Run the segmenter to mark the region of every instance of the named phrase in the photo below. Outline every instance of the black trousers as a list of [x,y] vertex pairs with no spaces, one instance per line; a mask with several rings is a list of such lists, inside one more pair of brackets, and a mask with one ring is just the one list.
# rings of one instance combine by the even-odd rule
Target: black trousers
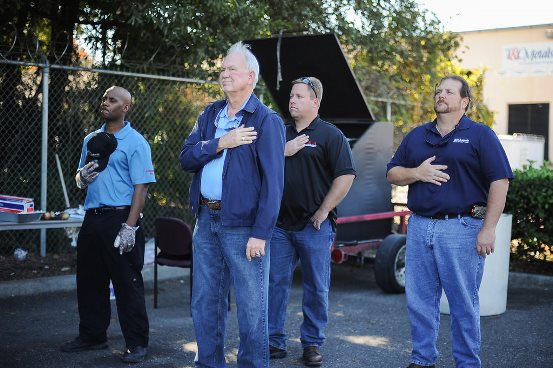
[[142,227],[137,231],[135,245],[131,252],[119,254],[119,249],[114,247],[114,241],[123,223],[128,217],[129,209],[107,211],[99,215],[88,212],[85,216],[79,235],[77,245],[77,284],[78,306],[80,319],[79,334],[83,339],[93,342],[105,342],[107,338],[107,330],[110,322],[111,308],[109,297],[109,283],[111,278],[114,289],[120,326],[128,349],[138,346],[148,347],[149,324],[145,306],[144,287],[141,271],[143,267],[145,242]]

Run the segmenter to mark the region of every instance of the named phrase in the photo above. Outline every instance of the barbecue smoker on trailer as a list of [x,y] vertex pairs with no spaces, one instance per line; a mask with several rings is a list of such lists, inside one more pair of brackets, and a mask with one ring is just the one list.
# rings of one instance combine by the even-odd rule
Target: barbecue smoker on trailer
[[[410,211],[394,212],[391,200],[391,187],[385,176],[386,165],[392,155],[393,145],[393,131],[391,123],[376,122],[368,106],[355,77],[347,62],[337,37],[333,34],[303,36],[285,36],[247,41],[260,63],[260,74],[285,120],[289,120],[288,103],[292,80],[307,76],[314,76],[322,81],[324,89],[324,100],[319,111],[321,118],[336,125],[349,140],[357,172],[357,177],[348,195],[338,207],[338,225],[336,239],[332,249],[332,259],[336,264],[345,261],[349,255],[358,256],[362,259],[376,249],[375,274],[378,285],[386,292],[398,293],[404,291],[405,247],[405,218]],[[391,233],[394,215],[401,218],[400,234]]]

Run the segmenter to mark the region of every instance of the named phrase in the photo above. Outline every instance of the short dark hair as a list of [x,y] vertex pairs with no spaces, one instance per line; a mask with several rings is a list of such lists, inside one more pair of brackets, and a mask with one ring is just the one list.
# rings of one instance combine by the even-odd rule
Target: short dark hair
[[313,96],[319,100],[319,104],[322,100],[323,92],[323,87],[322,83],[318,78],[314,77],[303,77],[292,81],[292,85],[297,84],[307,84]]
[[445,80],[451,79],[460,82],[462,86],[461,87],[460,94],[462,98],[468,98],[469,102],[465,108],[465,113],[470,108],[472,101],[472,96],[470,86],[469,87],[467,80],[462,77],[458,75],[448,75],[444,77],[443,77],[438,84],[439,85],[440,84]]

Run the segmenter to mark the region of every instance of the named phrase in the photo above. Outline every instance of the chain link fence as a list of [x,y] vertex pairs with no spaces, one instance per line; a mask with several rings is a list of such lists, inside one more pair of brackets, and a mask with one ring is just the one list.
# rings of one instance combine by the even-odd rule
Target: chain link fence
[[[153,236],[153,220],[158,216],[176,216],[192,223],[192,216],[188,204],[188,189],[191,176],[183,172],[178,161],[181,145],[195,122],[198,115],[208,102],[221,97],[217,86],[203,81],[152,75],[39,64],[0,61],[0,189],[0,193],[34,198],[36,209],[51,211],[63,211],[66,207],[62,185],[56,161],[56,155],[59,159],[71,209],[84,203],[85,192],[76,188],[74,180],[84,136],[102,125],[99,106],[104,90],[113,85],[123,86],[133,94],[133,105],[127,118],[133,125],[150,143],[158,183],[150,186],[143,222],[147,237]],[[41,148],[43,80],[45,66],[49,74],[48,92],[47,181],[47,208],[40,208],[41,180]],[[16,247],[35,253],[39,250],[40,230],[0,231],[0,254],[11,254]],[[70,250],[71,242],[65,229],[49,229],[46,236],[47,252],[60,253]]]

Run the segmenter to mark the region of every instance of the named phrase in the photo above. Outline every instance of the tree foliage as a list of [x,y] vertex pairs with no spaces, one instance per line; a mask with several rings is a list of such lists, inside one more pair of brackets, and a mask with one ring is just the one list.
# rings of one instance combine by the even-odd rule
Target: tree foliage
[[[107,65],[115,63],[155,63],[183,67],[190,72],[198,72],[204,65],[217,59],[228,46],[237,40],[264,37],[280,31],[314,33],[336,32],[360,65],[392,75],[402,75],[402,83],[407,85],[418,80],[421,74],[431,72],[439,60],[438,56],[448,52],[457,46],[454,35],[441,32],[438,19],[420,10],[414,0],[393,1],[313,0],[284,1],[266,0],[255,1],[233,0],[156,0],[103,1],[99,0],[38,0],[31,2],[19,0],[5,0],[7,6],[2,9],[2,30],[9,30],[6,24],[14,24],[18,30],[44,34],[44,41],[51,46],[65,47],[64,39],[75,37],[102,53],[101,62]],[[405,69],[411,73],[396,73]]]
[[[405,103],[393,103],[393,121],[399,134],[433,117],[432,100],[434,85],[443,75],[453,73],[464,75],[474,88],[476,107],[469,115],[490,125],[494,118],[481,101],[483,70],[465,71],[458,68],[454,55],[459,42],[455,34],[444,32],[436,16],[420,9],[415,0],[149,0],[114,1],[110,0],[3,0],[0,9],[0,54],[11,60],[48,61],[53,64],[79,65],[153,73],[165,73],[203,79],[216,79],[218,63],[228,47],[239,40],[267,37],[281,32],[306,34],[335,33],[340,40],[365,96],[385,98]],[[202,91],[170,84],[164,85],[118,78],[118,82],[133,90],[139,117],[135,122],[150,142],[154,156],[159,157],[163,152],[177,155],[182,139],[200,108],[220,91],[207,87]],[[93,114],[98,99],[83,102],[115,81],[104,75],[93,78],[77,78],[69,71],[57,70],[51,74],[49,119],[50,125],[49,146],[52,152],[65,152],[70,163],[65,173],[73,171],[85,132],[98,126],[97,115]],[[28,134],[34,143],[39,141],[40,93],[40,70],[23,67],[2,69],[0,76],[0,137]],[[155,168],[159,182],[167,183],[169,190],[156,185],[150,192],[153,199],[146,204],[152,207],[145,213],[173,214],[186,218],[186,190],[189,179],[176,165],[160,166]],[[32,173],[9,164],[18,158],[17,138],[0,147],[0,184],[15,180],[22,194],[38,196],[39,155],[31,156],[25,165],[37,169]],[[384,111],[375,101],[368,100],[379,121],[385,119]],[[168,119],[165,113],[169,108],[178,110],[177,118]],[[14,117],[25,116],[26,124],[14,124]],[[61,195],[48,194],[49,202],[55,197],[61,203]],[[68,139],[60,140],[57,132],[70,135]]]
[[[64,54],[63,63],[72,63],[78,54],[76,39],[99,57],[92,61],[106,67],[133,67],[148,71],[179,72],[189,77],[216,78],[215,67],[228,46],[238,40],[265,37],[278,34],[281,30],[311,34],[331,32],[336,33],[344,46],[366,96],[385,98],[405,102],[394,106],[394,123],[402,132],[432,117],[432,93],[435,83],[445,74],[456,73],[466,76],[476,92],[476,106],[471,112],[471,118],[491,124],[494,116],[481,102],[483,71],[462,71],[457,65],[454,52],[459,45],[457,34],[444,31],[438,19],[433,14],[421,9],[415,0],[299,0],[295,1],[253,0],[129,0],[124,2],[101,0],[38,0],[31,2],[19,0],[4,0],[8,3],[3,9],[1,26],[7,35],[12,26],[26,32],[40,35],[51,57]],[[370,103],[380,120],[384,119],[383,110],[375,103]],[[66,38],[70,40],[71,51],[63,53]]]

